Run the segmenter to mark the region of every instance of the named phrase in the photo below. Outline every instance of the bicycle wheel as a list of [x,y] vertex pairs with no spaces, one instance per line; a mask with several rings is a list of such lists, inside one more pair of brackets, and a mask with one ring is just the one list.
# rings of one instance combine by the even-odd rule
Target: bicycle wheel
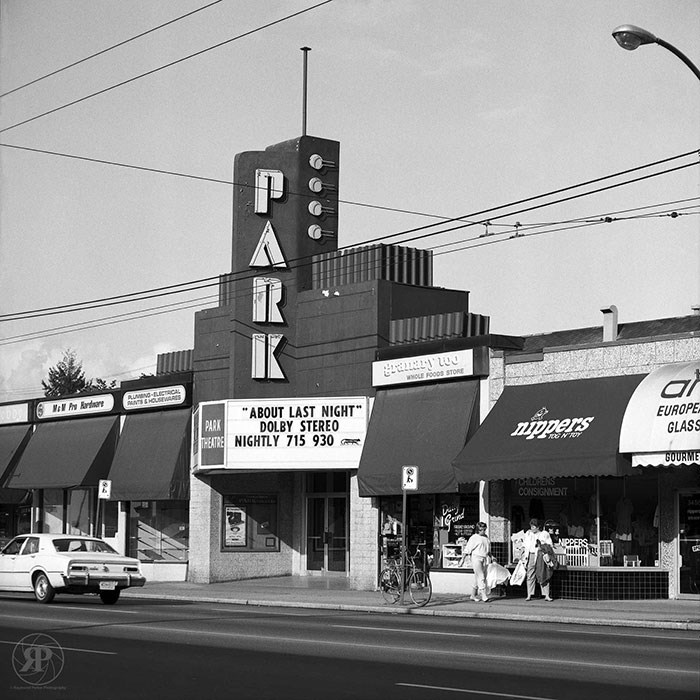
[[379,582],[379,587],[385,600],[390,604],[394,604],[400,599],[400,583],[398,574],[396,570],[391,568],[388,568],[381,571]]
[[420,569],[412,572],[408,580],[408,590],[411,599],[416,606],[423,607],[430,601],[432,593],[432,585],[428,574]]

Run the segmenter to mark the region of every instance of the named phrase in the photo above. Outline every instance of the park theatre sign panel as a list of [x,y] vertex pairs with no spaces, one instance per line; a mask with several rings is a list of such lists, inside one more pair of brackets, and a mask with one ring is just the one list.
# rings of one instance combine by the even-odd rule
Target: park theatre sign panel
[[366,434],[368,418],[368,397],[333,397],[325,398],[230,400],[200,404],[196,412],[193,429],[193,471],[230,470],[273,470],[354,469],[358,466]]

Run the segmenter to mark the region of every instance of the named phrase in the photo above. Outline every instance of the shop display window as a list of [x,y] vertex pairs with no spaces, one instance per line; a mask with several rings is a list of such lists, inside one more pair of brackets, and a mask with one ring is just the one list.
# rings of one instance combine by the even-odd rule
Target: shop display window
[[65,501],[63,489],[44,489],[42,493],[43,497],[42,508],[42,532],[49,533],[64,534],[64,517]]
[[[475,525],[479,518],[478,486],[469,492],[432,495],[407,495],[407,539],[409,550],[413,552],[419,548],[431,568],[467,568],[471,563],[462,557],[462,546],[473,533]],[[385,565],[388,559],[400,557],[403,496],[389,496],[380,498],[380,527],[381,565]]]
[[67,519],[65,533],[69,534],[90,536],[92,504],[92,494],[90,490],[86,489],[75,489],[67,491]]
[[631,477],[586,477],[574,478],[542,477],[511,480],[507,483],[507,497],[510,526],[510,562],[516,561],[522,555],[522,539],[528,528],[530,518],[537,518],[552,537],[560,562],[572,566],[594,567],[601,566],[634,566],[651,567],[658,566],[658,478],[654,475],[640,475]]
[[188,560],[189,534],[189,502],[179,501],[132,501],[130,505],[129,530],[129,556],[135,557],[142,561],[157,562],[183,562]]
[[278,534],[278,499],[276,495],[243,495],[237,496],[229,495],[224,497],[222,513],[222,536],[221,545],[222,551],[279,551],[280,545]]
[[600,528],[600,540],[612,543],[610,555],[614,566],[658,566],[659,555],[658,532],[658,482],[656,476],[650,477],[599,478]]

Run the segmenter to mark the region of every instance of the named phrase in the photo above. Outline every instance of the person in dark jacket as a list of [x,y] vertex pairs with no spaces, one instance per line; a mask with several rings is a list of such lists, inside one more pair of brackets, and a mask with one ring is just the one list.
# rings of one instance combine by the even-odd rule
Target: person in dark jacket
[[548,575],[542,568],[547,568],[541,549],[542,545],[547,545],[551,550],[552,542],[549,532],[540,530],[540,522],[536,519],[531,519],[529,529],[524,538],[524,557],[527,557],[527,573],[526,577],[527,587],[527,601],[531,600],[535,592],[535,583],[539,583],[546,601],[553,601],[549,594],[549,581],[551,577],[551,571]]

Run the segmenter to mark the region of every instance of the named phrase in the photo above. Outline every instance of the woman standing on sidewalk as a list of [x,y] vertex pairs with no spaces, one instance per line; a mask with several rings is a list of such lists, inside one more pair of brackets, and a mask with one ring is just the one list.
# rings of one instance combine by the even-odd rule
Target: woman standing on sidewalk
[[[548,532],[540,530],[540,522],[535,518],[530,521],[530,529],[526,532],[523,543],[525,552],[523,557],[527,557],[527,571],[526,575],[527,589],[527,594],[526,601],[530,601],[535,592],[536,581],[539,582],[542,593],[546,601],[551,602],[552,600],[549,594],[549,581],[550,575],[548,571],[546,577],[542,569],[539,577],[537,573],[538,556],[542,545],[548,545],[550,549],[552,546],[552,539]],[[542,558],[540,555],[540,570],[543,565]]]
[[476,526],[476,532],[469,539],[464,548],[464,553],[471,556],[472,567],[474,572],[474,586],[472,590],[471,599],[475,601],[488,602],[488,597],[486,591],[486,569],[490,552],[490,541],[486,534],[487,525],[480,521]]

